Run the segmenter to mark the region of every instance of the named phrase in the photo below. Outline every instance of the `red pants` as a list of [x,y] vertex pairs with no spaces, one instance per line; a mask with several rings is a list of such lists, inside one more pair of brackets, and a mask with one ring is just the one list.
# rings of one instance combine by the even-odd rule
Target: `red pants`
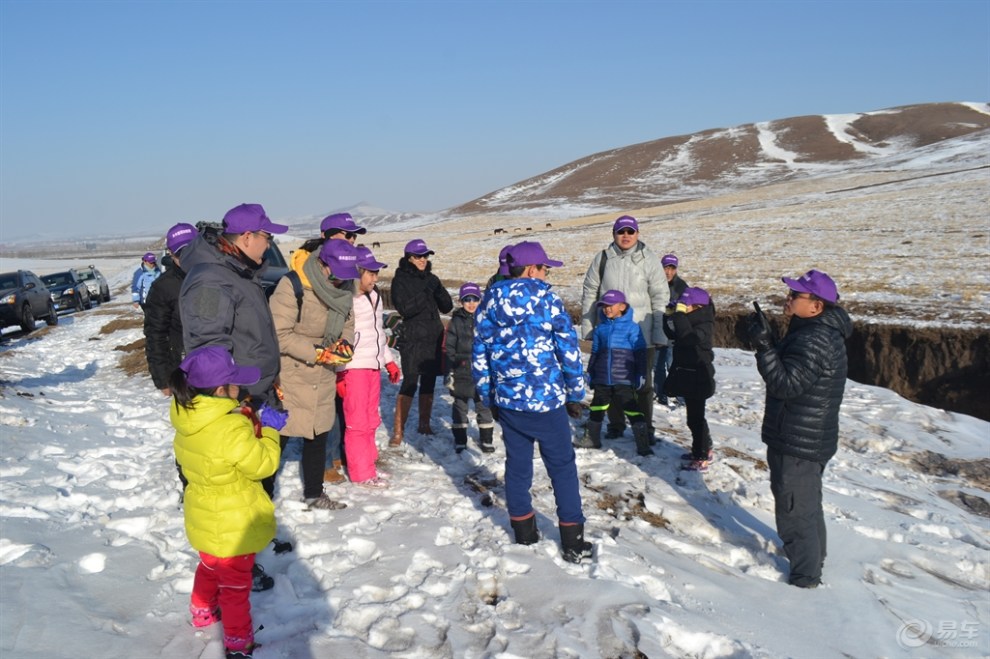
[[344,447],[347,460],[347,468],[350,479],[354,482],[361,482],[374,478],[377,474],[375,466],[378,454],[375,438],[376,430],[381,423],[380,410],[381,371],[374,369],[347,369],[346,374],[346,394],[343,399],[345,424]]
[[220,607],[224,638],[224,644],[227,650],[242,650],[250,648],[253,644],[253,628],[250,611],[250,595],[253,579],[252,571],[255,561],[255,555],[251,554],[222,558],[199,552],[200,562],[196,571],[191,599],[191,608],[209,607],[210,611]]

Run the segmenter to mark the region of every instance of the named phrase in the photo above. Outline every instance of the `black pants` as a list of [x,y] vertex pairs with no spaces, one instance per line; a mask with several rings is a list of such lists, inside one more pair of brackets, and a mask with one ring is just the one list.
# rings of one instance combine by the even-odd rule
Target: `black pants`
[[[328,432],[315,435],[313,439],[302,439],[302,453],[300,470],[303,478],[303,495],[306,499],[319,497],[323,492],[324,473],[326,460],[326,451]],[[262,480],[262,486],[270,498],[274,498],[275,483],[278,473]],[[290,437],[282,435],[280,439],[280,446],[283,453]]]
[[429,346],[414,345],[400,351],[401,360],[402,380],[399,391],[399,395],[414,396],[419,384],[419,395],[434,395],[436,380],[440,374],[439,345],[439,339],[431,351]]
[[593,398],[590,407],[589,420],[597,422],[603,421],[607,412],[611,413],[612,408],[617,409],[629,419],[630,424],[644,421],[643,416],[639,409],[637,398],[637,393],[630,385],[619,385],[609,386],[600,384],[595,386]]
[[816,584],[820,581],[823,566],[826,555],[826,531],[822,506],[822,475],[828,462],[807,461],[787,455],[768,447],[767,452],[767,462],[770,470],[771,488],[774,497],[777,530],[790,565],[789,584],[805,587]]
[[[636,395],[638,407],[644,417],[652,436],[654,429],[653,418],[654,393],[653,384],[654,363],[656,355],[656,347],[649,347],[646,351],[646,363],[645,382],[643,387],[636,391]],[[611,406],[608,411],[608,429],[621,432],[625,426],[625,419],[622,410],[616,406]]]
[[706,399],[702,398],[689,398],[685,397],[687,424],[692,436],[692,455],[696,458],[706,459],[709,452],[712,448],[711,436],[705,415]]

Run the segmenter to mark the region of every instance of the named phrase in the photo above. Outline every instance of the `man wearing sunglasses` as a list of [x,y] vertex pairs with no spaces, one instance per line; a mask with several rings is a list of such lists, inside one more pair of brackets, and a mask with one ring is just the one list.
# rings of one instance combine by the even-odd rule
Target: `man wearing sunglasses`
[[[663,328],[664,312],[670,298],[670,290],[659,257],[640,240],[638,221],[631,216],[623,215],[614,222],[612,230],[613,242],[595,256],[587,271],[583,284],[581,336],[589,340],[599,317],[595,304],[607,290],[622,290],[634,312],[633,320],[640,326],[647,346],[646,361],[647,374],[653,372],[657,348],[668,345]],[[653,378],[647,377],[644,385],[637,392],[638,407],[647,420],[648,430],[647,435],[651,444],[655,442],[653,423]],[[619,438],[624,431],[625,420],[621,409],[617,407],[614,411],[610,408],[606,438]]]
[[755,349],[758,369],[766,384],[766,398],[761,440],[767,445],[767,460],[774,499],[777,530],[790,565],[789,584],[803,588],[816,588],[820,583],[826,552],[826,533],[822,504],[822,473],[837,449],[839,412],[847,376],[846,340],[852,335],[852,323],[847,313],[837,304],[839,297],[835,283],[828,275],[812,269],[797,279],[781,278],[790,289],[784,304],[784,314],[789,320],[787,333],[775,347],[768,326],[755,314],[749,319],[748,334]]

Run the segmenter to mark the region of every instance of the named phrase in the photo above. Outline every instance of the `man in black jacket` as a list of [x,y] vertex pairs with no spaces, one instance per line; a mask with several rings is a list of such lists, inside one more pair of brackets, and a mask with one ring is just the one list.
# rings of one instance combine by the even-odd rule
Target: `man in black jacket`
[[179,223],[170,228],[166,235],[167,257],[171,263],[164,274],[153,283],[150,289],[145,307],[144,328],[147,362],[154,385],[166,396],[172,395],[168,384],[169,376],[182,360],[184,355],[182,329],[178,300],[185,273],[181,266],[180,251],[197,236],[196,227],[186,223]]
[[769,328],[756,317],[750,319],[749,337],[755,347],[758,369],[766,384],[767,392],[762,429],[774,498],[777,529],[790,565],[789,584],[812,589],[819,585],[826,552],[826,532],[822,504],[822,475],[828,462],[837,451],[839,410],[847,376],[847,358],[845,342],[852,334],[852,325],[848,314],[837,304],[839,297],[835,283],[827,274],[811,270],[797,279],[781,278],[790,289],[784,308],[785,316],[790,319],[787,333],[778,345],[773,346]]

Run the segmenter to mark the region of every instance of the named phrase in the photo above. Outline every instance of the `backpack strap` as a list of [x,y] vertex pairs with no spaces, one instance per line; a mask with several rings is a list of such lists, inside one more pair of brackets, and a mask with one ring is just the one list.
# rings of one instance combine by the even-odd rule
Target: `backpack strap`
[[303,300],[303,288],[301,280],[298,273],[293,270],[289,270],[285,276],[291,283],[297,304],[297,315],[296,322],[298,323],[301,318],[301,311]]
[[[603,282],[603,279],[607,263],[607,249],[602,249],[601,258],[599,266],[599,280],[598,289],[596,295],[595,302],[601,299]],[[597,311],[593,314],[592,324],[593,326],[597,325],[599,317]]]

